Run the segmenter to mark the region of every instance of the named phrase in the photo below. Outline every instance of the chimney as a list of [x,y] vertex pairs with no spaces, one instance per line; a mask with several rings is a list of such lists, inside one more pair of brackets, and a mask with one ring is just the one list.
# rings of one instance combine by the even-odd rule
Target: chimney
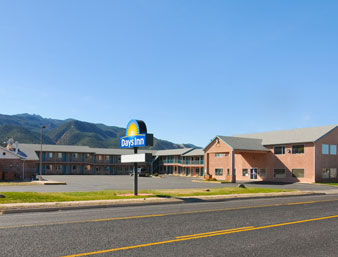
[[18,141],[16,141],[15,144],[15,153],[18,154]]

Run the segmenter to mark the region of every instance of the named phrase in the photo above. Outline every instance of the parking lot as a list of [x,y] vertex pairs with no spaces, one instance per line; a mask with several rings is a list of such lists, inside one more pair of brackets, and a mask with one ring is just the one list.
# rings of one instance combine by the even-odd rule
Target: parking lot
[[[115,190],[133,190],[134,177],[126,175],[124,176],[117,176],[119,175],[109,176],[102,175],[66,176],[57,175],[55,176],[44,176],[44,178],[50,181],[65,181],[68,185],[43,185],[21,186],[0,186],[0,192],[61,192],[84,191]],[[223,184],[219,183],[203,183],[201,178],[170,176],[166,176],[160,177],[139,177],[139,190],[152,189],[170,189],[193,188],[231,187],[237,186],[237,184],[227,183]],[[246,186],[251,187],[279,188],[286,189],[293,189],[309,191],[318,191],[336,189],[337,191],[338,188],[333,186],[306,184],[294,183],[296,184],[286,184],[282,185],[272,184],[246,184]]]

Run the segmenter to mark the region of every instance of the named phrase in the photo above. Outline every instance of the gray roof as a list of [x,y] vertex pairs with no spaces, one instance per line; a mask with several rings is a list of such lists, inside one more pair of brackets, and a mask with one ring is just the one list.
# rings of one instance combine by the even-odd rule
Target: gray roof
[[332,130],[338,127],[338,125],[329,125],[331,126],[312,127],[306,128],[302,128],[287,130],[273,131],[269,132],[255,133],[247,134],[235,135],[235,137],[251,138],[262,139],[262,145],[275,145],[282,144],[299,143],[314,142]]
[[39,160],[38,155],[37,155],[35,150],[27,144],[19,144],[19,151],[24,154],[20,154],[23,155],[24,155],[26,160],[35,160],[35,161]]
[[[94,152],[91,147],[86,146],[82,146],[64,145],[51,145],[43,144],[42,147],[43,147],[43,151],[54,152],[75,152],[90,153],[94,153]],[[40,151],[41,144],[19,144],[19,148],[31,149],[35,151]]]
[[260,139],[247,138],[239,137],[234,137],[220,136],[216,136],[219,138],[235,150],[241,150],[260,151],[267,151],[269,150],[262,145],[262,140]]
[[162,156],[177,155],[182,155],[187,153],[193,150],[193,148],[182,148],[180,149],[175,149],[163,150],[159,150],[154,153],[154,155],[158,156]]
[[203,149],[193,149],[193,150],[188,152],[182,155],[185,156],[199,156],[204,155],[204,153]]

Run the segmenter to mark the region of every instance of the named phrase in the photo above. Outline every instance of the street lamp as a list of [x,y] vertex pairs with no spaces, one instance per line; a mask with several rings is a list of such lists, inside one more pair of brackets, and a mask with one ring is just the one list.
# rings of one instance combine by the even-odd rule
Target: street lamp
[[43,129],[47,127],[44,125],[42,125],[41,127],[41,131],[40,146],[40,162],[39,169],[40,175],[39,179],[40,181],[44,180],[42,178],[42,152],[43,136]]

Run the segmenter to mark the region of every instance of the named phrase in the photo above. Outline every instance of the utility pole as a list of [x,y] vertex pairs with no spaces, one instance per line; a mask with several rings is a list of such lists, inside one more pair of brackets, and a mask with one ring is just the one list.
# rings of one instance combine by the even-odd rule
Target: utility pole
[[[134,195],[137,196],[138,194],[138,170],[137,172],[138,167],[137,162],[134,162]],[[137,154],[138,150],[138,148],[136,147],[134,147],[134,154]]]
[[44,180],[42,178],[42,152],[43,136],[43,129],[46,128],[43,124],[41,127],[41,131],[40,146],[40,160],[39,171],[40,175],[39,179],[40,181]]

